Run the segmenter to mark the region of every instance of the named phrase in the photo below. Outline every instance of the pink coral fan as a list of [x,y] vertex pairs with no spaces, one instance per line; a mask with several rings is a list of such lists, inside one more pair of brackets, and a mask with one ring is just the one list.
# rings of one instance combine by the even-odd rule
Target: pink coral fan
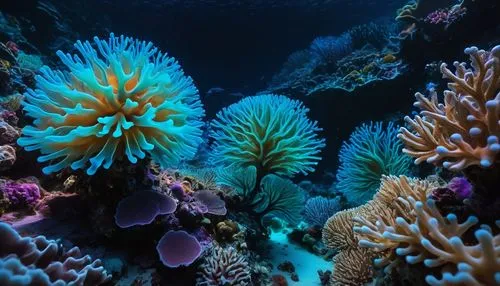
[[39,188],[37,184],[33,183],[25,183],[10,181],[8,181],[1,185],[0,186],[0,190],[3,194],[4,198],[8,200],[12,205],[18,207],[29,206],[33,206],[41,197],[41,193]]

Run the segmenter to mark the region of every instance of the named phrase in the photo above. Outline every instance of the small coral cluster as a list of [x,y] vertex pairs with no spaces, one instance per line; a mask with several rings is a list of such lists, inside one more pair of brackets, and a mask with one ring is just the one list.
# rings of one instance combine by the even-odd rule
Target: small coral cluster
[[216,246],[211,249],[211,253],[207,256],[201,265],[196,284],[198,286],[209,286],[226,285],[243,286],[252,285],[251,274],[251,270],[244,256],[238,253],[238,252],[235,248],[231,247],[224,248],[219,246]]
[[334,90],[338,91],[351,92],[358,88],[374,82],[394,79],[406,71],[406,66],[399,57],[393,56],[399,52],[399,44],[391,39],[395,34],[394,24],[386,21],[377,21],[364,25],[356,26],[339,36],[325,36],[314,39],[309,48],[305,50],[298,51],[290,55],[280,71],[274,75],[265,92],[277,93],[297,97],[315,95]]
[[161,52],[150,43],[138,41],[124,36],[116,37],[111,33],[109,40],[94,39],[98,51],[88,42],[76,42],[75,47],[82,56],[68,54],[58,51],[58,55],[69,71],[56,71],[44,66],[36,77],[37,88],[26,93],[24,109],[28,116],[35,118],[33,125],[26,126],[18,143],[28,151],[39,150],[43,154],[38,158],[38,162],[50,162],[49,166],[42,168],[46,175],[70,166],[74,169],[86,169],[89,175],[94,174],[101,166],[107,169],[118,158],[125,156],[132,164],[146,157],[146,153],[159,164],[165,166],[178,163],[180,159],[191,158],[196,152],[197,147],[201,142],[203,110],[197,90],[189,77],[185,76],[177,62]]
[[106,273],[100,260],[92,260],[90,256],[82,256],[77,246],[67,251],[56,241],[46,239],[43,235],[32,238],[28,237],[22,237],[13,229],[9,225],[0,222],[0,236],[2,240],[0,247],[0,285],[52,285],[59,286],[68,285],[99,285],[111,280],[111,276]]
[[444,92],[444,104],[438,102],[437,93],[432,93],[429,98],[420,93],[415,94],[417,100],[414,104],[422,111],[413,119],[407,116],[405,120],[411,129],[402,128],[399,137],[407,147],[402,151],[416,158],[415,163],[420,163],[424,161],[446,168],[452,171],[459,171],[475,165],[485,168],[491,167],[498,162],[500,150],[500,85],[500,46],[496,46],[489,51],[480,50],[475,47],[465,49],[465,53],[470,57],[471,69],[464,63],[455,62],[455,73],[448,69],[446,64],[441,64],[441,71],[444,77],[452,81],[448,84],[449,90]]

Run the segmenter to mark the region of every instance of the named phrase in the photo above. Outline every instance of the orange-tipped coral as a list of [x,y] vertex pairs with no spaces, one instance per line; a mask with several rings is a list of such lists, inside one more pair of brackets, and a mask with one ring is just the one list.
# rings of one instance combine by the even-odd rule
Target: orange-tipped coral
[[452,171],[459,171],[470,166],[478,165],[486,169],[499,161],[500,146],[499,142],[500,134],[500,45],[497,45],[489,52],[472,47],[465,49],[465,53],[469,55],[472,68],[468,68],[465,63],[453,63],[456,69],[455,73],[449,70],[446,64],[441,64],[441,71],[443,77],[452,80],[448,85],[449,89],[444,92],[444,105],[438,102],[436,93],[431,94],[430,99],[418,92],[416,96],[415,106],[421,109],[420,115],[413,119],[405,116],[405,121],[409,124],[411,131],[405,128],[401,128],[399,136],[406,146],[404,152],[417,158],[414,163],[418,164],[424,161],[447,168]]

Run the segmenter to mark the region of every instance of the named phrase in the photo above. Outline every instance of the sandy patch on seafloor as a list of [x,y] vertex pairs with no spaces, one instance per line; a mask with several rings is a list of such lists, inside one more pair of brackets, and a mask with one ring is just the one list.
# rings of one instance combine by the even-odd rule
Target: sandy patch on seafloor
[[[299,246],[288,241],[287,234],[279,232],[281,233],[272,233],[270,237],[270,251],[269,256],[274,267],[271,275],[280,274],[287,278],[288,285],[306,285],[310,286],[321,285],[317,271],[320,270],[326,271],[332,269],[332,262],[327,261],[322,258],[311,253]],[[290,279],[290,274],[277,269],[277,266],[281,263],[287,260],[292,262],[295,267],[295,271],[298,275],[299,281],[295,282]]]

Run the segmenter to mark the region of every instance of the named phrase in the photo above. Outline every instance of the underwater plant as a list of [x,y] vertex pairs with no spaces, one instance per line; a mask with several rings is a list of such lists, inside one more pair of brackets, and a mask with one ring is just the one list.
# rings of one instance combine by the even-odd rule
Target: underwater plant
[[306,174],[313,171],[318,162],[322,158],[318,155],[325,144],[323,139],[319,138],[318,133],[322,129],[317,126],[317,122],[309,120],[306,115],[309,110],[299,100],[292,100],[284,96],[268,94],[244,98],[219,112],[211,123],[212,131],[210,135],[214,141],[212,146],[211,161],[216,166],[243,168],[251,166],[255,167],[259,178],[266,174],[273,173],[279,175],[291,177],[298,173]]
[[404,117],[410,129],[402,127],[398,136],[405,145],[403,152],[415,158],[415,163],[427,162],[457,172],[471,166],[479,166],[483,168],[489,168],[499,161],[500,148],[500,45],[493,47],[490,52],[473,47],[465,49],[465,53],[469,55],[472,68],[468,68],[466,64],[455,62],[455,73],[448,69],[444,62],[440,67],[443,77],[451,81],[448,85],[449,90],[444,91],[444,104],[438,102],[437,92],[432,92],[429,98],[420,93],[414,94],[417,100],[414,105],[420,109],[420,114],[413,119],[408,116]]
[[238,209],[246,211],[254,216],[262,223],[262,218],[269,215],[278,217],[287,222],[293,225],[299,223],[304,205],[304,195],[300,187],[296,185],[290,180],[271,174],[265,175],[257,186],[256,179],[256,167],[251,166],[242,169],[232,170],[230,167],[218,170],[218,184],[231,187],[233,195],[239,196],[243,199]]
[[402,145],[396,136],[398,128],[390,121],[384,129],[382,122],[370,122],[369,125],[363,124],[355,129],[348,140],[342,144],[339,156],[340,165],[336,175],[337,181],[336,188],[345,195],[350,204],[355,205],[359,205],[371,199],[380,184],[381,175],[399,175],[408,174],[411,162],[411,158],[401,153]]
[[340,197],[336,197],[332,199],[329,199],[321,196],[317,196],[307,200],[305,207],[304,216],[305,221],[310,225],[319,226],[323,227],[323,226],[328,219],[341,209]]
[[154,161],[162,166],[171,165],[194,156],[201,141],[204,111],[197,90],[190,77],[185,76],[176,60],[161,52],[149,42],[141,41],[127,37],[110,34],[108,41],[94,37],[97,52],[90,42],[77,41],[75,47],[82,56],[68,54],[58,51],[57,55],[70,71],[53,70],[45,66],[40,69],[40,75],[36,76],[36,90],[28,89],[23,104],[26,114],[35,119],[32,125],[25,126],[17,142],[28,151],[40,150],[42,156],[38,157],[38,162],[50,162],[43,170],[45,174],[53,173],[69,166],[73,169],[87,169],[87,174],[92,175],[101,167],[108,169],[116,159],[126,156],[132,164],[149,155]]

